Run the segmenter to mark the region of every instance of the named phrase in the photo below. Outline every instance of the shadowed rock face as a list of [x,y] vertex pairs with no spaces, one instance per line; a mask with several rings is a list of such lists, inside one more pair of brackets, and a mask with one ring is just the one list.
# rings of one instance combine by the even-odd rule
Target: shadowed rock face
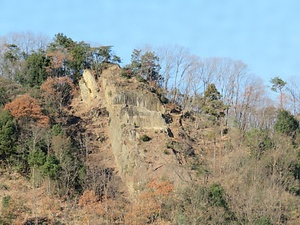
[[133,106],[140,108],[143,108],[150,111],[161,112],[165,111],[162,105],[159,100],[150,94],[145,95],[145,93],[142,93],[135,90],[130,91],[132,92],[128,91],[121,93],[114,97],[113,102],[113,104],[123,104]]
[[155,99],[151,99],[152,96],[147,95],[143,97],[142,93],[139,97],[137,97],[138,93],[123,92],[114,98],[115,108],[116,110],[118,107],[118,115],[120,122],[128,125],[132,125],[138,127],[142,129],[166,129],[167,127],[165,121],[162,116],[162,111],[163,113],[162,107]]

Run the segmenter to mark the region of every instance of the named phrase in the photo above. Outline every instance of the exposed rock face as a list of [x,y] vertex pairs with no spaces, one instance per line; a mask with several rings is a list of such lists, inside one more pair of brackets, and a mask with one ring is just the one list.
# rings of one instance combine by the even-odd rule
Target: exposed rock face
[[[113,106],[112,111],[118,113],[114,116],[118,117],[118,119],[120,124],[125,124],[130,126],[139,127],[142,129],[161,129],[163,130],[167,128],[167,126],[162,116],[164,109],[158,98],[151,93],[146,93],[142,91],[138,90],[119,90],[115,88],[115,92],[109,92],[106,96],[110,96],[108,102],[111,102],[107,105]],[[109,91],[112,84],[108,86],[103,86],[105,91]]]
[[[99,105],[102,100],[102,105],[97,107],[105,107],[109,113],[109,124],[107,128],[107,132],[115,160],[116,167],[119,175],[127,186],[130,193],[134,193],[135,189],[150,179],[164,177],[178,184],[191,179],[188,173],[178,162],[178,156],[172,153],[168,154],[164,154],[168,137],[168,127],[163,116],[165,109],[157,95],[144,88],[136,81],[127,81],[120,77],[121,69],[117,66],[112,66],[102,72],[102,74],[97,82],[90,72],[86,71],[80,84],[82,100],[88,105],[96,107],[94,100],[96,98]],[[149,136],[152,140],[146,143],[141,139],[145,135]]]
[[79,85],[82,99],[88,106],[92,105],[93,100],[99,96],[99,87],[94,76],[93,76],[89,70],[85,70],[83,74],[83,78],[80,80]]

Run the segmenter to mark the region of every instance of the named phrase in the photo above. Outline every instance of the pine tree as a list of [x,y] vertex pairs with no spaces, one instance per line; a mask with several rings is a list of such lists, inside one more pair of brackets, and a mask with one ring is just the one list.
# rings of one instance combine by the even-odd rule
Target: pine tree
[[291,136],[299,129],[299,123],[289,111],[284,110],[280,110],[277,117],[277,120],[274,126],[275,131]]
[[4,159],[12,154],[15,150],[15,146],[17,135],[15,123],[14,124],[13,118],[9,113],[8,111],[0,111],[0,155],[1,159]]
[[219,91],[217,89],[214,84],[209,84],[207,87],[206,91],[204,92],[204,96],[202,100],[202,112],[211,116],[217,121],[222,117],[224,117],[225,113],[224,112],[227,107],[223,102],[221,99],[221,95]]

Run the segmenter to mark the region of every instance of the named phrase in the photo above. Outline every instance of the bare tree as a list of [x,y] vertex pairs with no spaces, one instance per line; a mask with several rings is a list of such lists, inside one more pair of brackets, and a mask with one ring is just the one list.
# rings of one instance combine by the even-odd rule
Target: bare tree
[[50,41],[50,39],[48,36],[41,33],[36,34],[32,32],[28,31],[24,32],[12,32],[7,35],[3,38],[6,44],[13,44],[17,45],[20,49],[20,51],[24,53],[26,55],[28,55],[34,51],[35,51],[39,50],[37,49],[46,50],[47,47]]
[[24,66],[24,62],[29,55],[33,52],[40,50],[45,51],[49,43],[50,38],[48,36],[41,34],[35,34],[31,32],[22,32],[18,33],[10,33],[5,36],[0,36],[0,75],[7,77],[14,80],[18,74]]
[[186,90],[185,80],[188,73],[191,72],[191,69],[195,63],[195,59],[196,57],[191,54],[188,49],[183,47],[177,46],[165,46],[157,49],[159,59],[160,57],[161,70],[164,80],[164,89],[167,93],[167,89],[172,89],[171,97],[173,101],[177,102],[181,101],[179,99],[180,94]]
[[287,82],[287,86],[286,88],[288,96],[287,103],[289,103],[291,104],[288,104],[288,108],[290,108],[290,111],[293,112],[294,115],[296,115],[299,113],[300,101],[300,90],[299,85],[300,85],[296,77],[292,77],[294,78],[289,78],[291,79]]
[[239,126],[240,130],[244,131],[248,128],[253,128],[251,122],[256,116],[260,116],[255,113],[259,108],[261,104],[262,105],[264,97],[265,97],[265,87],[263,84],[262,80],[258,78],[252,77],[251,79],[247,79],[247,85],[241,95],[240,100],[239,106],[240,114],[240,119]]
[[230,106],[227,111],[226,115],[227,115],[226,121],[232,118],[232,122],[237,122],[240,118],[240,104],[241,96],[247,86],[247,77],[250,77],[250,73],[247,65],[240,61],[236,61],[231,59],[226,58],[222,58],[217,61],[218,65],[216,67],[217,73],[216,71],[217,80],[216,84],[222,95],[222,99],[225,104]]
[[209,84],[214,83],[218,77],[220,73],[221,65],[221,60],[223,59],[217,58],[204,58],[201,60],[198,70],[199,68],[199,80],[201,80],[203,84],[202,90],[204,92]]
[[158,55],[161,67],[161,73],[164,79],[163,88],[165,92],[166,93],[167,93],[169,86],[169,82],[172,77],[172,70],[174,67],[174,62],[173,58],[175,50],[175,48],[171,48],[166,46],[162,47],[159,47],[157,50],[157,55]]

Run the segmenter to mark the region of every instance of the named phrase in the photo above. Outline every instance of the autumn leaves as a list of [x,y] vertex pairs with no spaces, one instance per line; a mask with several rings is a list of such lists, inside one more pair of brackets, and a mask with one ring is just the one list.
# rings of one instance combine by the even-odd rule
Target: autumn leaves
[[37,123],[37,125],[43,126],[47,126],[49,123],[49,117],[44,115],[43,116],[42,110],[38,103],[36,99],[32,98],[29,94],[25,94],[6,104],[4,108],[4,109],[9,111],[13,117],[14,117],[23,123],[33,121],[31,122]]

